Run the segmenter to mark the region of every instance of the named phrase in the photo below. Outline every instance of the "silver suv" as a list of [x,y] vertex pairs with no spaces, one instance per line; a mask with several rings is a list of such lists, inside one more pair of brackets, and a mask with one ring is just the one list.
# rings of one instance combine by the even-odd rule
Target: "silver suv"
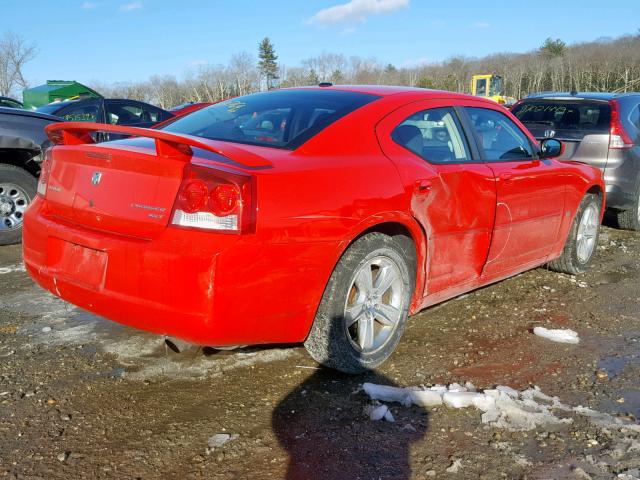
[[550,93],[546,92],[529,96],[512,106],[512,112],[532,133],[539,140],[552,137],[562,141],[566,147],[560,158],[589,164],[599,168],[603,173],[606,186],[606,207],[617,216],[619,226],[626,229],[640,230],[640,93]]

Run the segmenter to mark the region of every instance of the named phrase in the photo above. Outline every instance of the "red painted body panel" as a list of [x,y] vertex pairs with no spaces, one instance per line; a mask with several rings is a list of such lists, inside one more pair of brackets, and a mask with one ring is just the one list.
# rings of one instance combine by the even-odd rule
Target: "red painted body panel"
[[[198,140],[209,150],[226,156],[229,162],[180,157],[181,145],[176,156],[159,155],[153,148],[115,144],[54,146],[53,159],[46,198],[39,196],[25,215],[23,248],[27,270],[41,286],[76,305],[124,324],[206,345],[248,344],[304,341],[332,270],[347,246],[363,232],[389,222],[403,227],[413,237],[419,262],[411,312],[483,285],[496,281],[559,256],[580,199],[593,185],[604,191],[599,171],[591,167],[552,160],[495,164],[436,165],[425,162],[394,143],[389,136],[394,127],[413,112],[441,105],[472,105],[504,111],[498,104],[462,95],[416,89],[375,87],[334,87],[340,89],[378,94],[382,97],[338,120],[295,150],[232,144],[189,137],[160,139],[177,146]],[[257,215],[254,233],[221,233],[170,226],[168,217],[182,177],[181,170],[188,161],[234,170],[255,178]],[[147,216],[144,209],[129,208],[135,203],[165,208],[160,217]],[[91,172],[98,168],[105,173],[100,189],[90,185]],[[512,173],[513,186],[503,187],[499,176],[506,172]],[[416,180],[430,183],[426,192],[416,187]],[[157,130],[134,134],[159,138]],[[528,229],[527,224],[536,224],[535,236]],[[509,214],[496,205],[507,204]]]

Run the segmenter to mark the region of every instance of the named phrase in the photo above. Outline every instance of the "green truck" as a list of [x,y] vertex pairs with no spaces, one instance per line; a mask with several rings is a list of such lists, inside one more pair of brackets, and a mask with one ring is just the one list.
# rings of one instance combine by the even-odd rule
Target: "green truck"
[[75,98],[98,98],[102,97],[100,94],[88,87],[76,81],[52,80],[48,80],[45,84],[23,90],[23,104],[25,109],[32,110],[55,101],[60,101]]

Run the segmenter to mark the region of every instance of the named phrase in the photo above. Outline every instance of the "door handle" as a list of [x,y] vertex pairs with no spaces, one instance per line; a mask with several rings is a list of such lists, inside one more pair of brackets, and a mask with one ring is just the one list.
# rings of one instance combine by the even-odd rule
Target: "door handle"
[[420,179],[415,181],[414,188],[415,193],[421,194],[425,194],[429,192],[431,190],[432,186],[431,181],[428,179]]
[[502,173],[499,178],[505,183],[512,183],[513,179],[513,175],[510,173]]

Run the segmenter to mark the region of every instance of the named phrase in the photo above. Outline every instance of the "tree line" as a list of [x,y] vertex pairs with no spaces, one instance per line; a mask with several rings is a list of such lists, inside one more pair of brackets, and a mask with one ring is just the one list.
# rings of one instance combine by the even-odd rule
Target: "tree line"
[[[142,82],[122,82],[111,84],[92,82],[90,86],[108,97],[139,99],[167,108],[186,102],[214,101],[276,87],[315,85],[323,81],[338,84],[373,84],[402,85],[446,90],[469,93],[472,75],[486,73],[498,74],[503,77],[506,95],[521,98],[531,93],[546,91],[640,91],[640,30],[635,34],[568,45],[560,39],[548,38],[539,48],[525,53],[498,53],[480,58],[454,56],[442,62],[403,66],[382,63],[375,59],[327,52],[304,59],[297,66],[287,66],[278,62],[275,46],[267,37],[258,44],[257,58],[246,52],[234,54],[226,65],[207,65],[186,73],[180,79],[170,75],[155,75]],[[2,90],[2,57],[0,52],[0,95]],[[22,48],[33,48],[21,42]],[[25,58],[32,58],[32,49]]]

